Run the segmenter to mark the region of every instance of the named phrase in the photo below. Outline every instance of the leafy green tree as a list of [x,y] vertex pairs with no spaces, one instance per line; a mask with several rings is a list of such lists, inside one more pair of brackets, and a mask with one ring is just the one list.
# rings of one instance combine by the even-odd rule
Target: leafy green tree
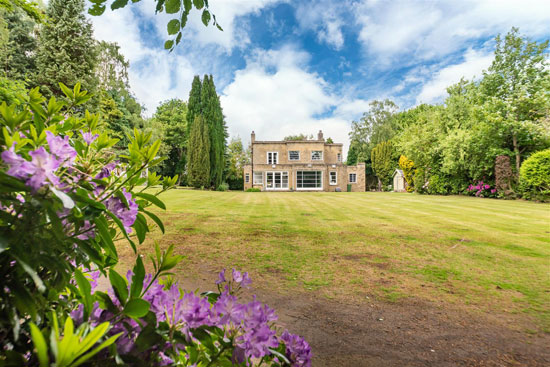
[[326,143],[329,144],[334,144],[334,142],[332,138],[330,136],[328,139],[327,137]]
[[116,91],[129,90],[129,81],[128,74],[129,62],[120,51],[120,46],[116,43],[102,41],[97,44],[98,58],[98,63],[96,69],[96,74],[98,78],[98,83],[99,89],[107,91]]
[[168,148],[167,159],[162,162],[162,174],[172,176],[178,175],[178,185],[181,184],[185,169],[187,158],[187,145],[188,141],[187,128],[187,105],[184,101],[177,99],[171,99],[160,104],[157,109],[153,119],[161,123],[163,127],[164,133],[163,145]]
[[243,169],[244,165],[250,163],[250,152],[244,150],[242,141],[238,136],[237,138],[233,137],[228,145],[228,158],[229,162],[226,174],[227,181],[231,190],[243,190]]
[[0,9],[1,9],[7,12],[16,12],[21,11],[27,15],[30,18],[36,22],[40,22],[43,20],[44,16],[43,12],[40,6],[36,1],[28,0],[0,0]]
[[358,160],[358,153],[357,142],[353,141],[350,143],[350,147],[348,151],[346,162],[347,165],[356,165]]
[[515,158],[516,173],[519,174],[522,155],[528,155],[533,151],[545,148],[546,142],[541,135],[540,125],[543,118],[548,116],[550,109],[550,69],[548,59],[548,50],[549,40],[539,43],[520,36],[518,28],[512,28],[503,41],[499,35],[496,39],[495,59],[484,75],[480,85],[480,98],[484,105],[489,119],[495,124],[502,126],[502,133],[506,135],[506,143],[511,149]]
[[208,127],[201,115],[197,115],[192,126],[189,138],[188,163],[187,169],[188,179],[188,183],[195,188],[207,188],[210,184],[210,143]]
[[414,179],[415,169],[414,162],[406,157],[406,156],[401,155],[399,161],[399,166],[403,172],[404,177],[407,184],[406,189],[407,192],[413,192],[414,190]]
[[380,192],[384,186],[388,183],[391,176],[395,168],[395,165],[393,159],[393,151],[391,141],[382,142],[377,145],[373,148],[371,152],[371,156],[372,168],[374,173],[378,179],[378,188]]
[[[41,86],[41,89],[46,97],[54,96],[59,97],[63,95],[59,85],[59,81],[68,86],[72,86],[80,82],[83,89],[93,94],[96,90],[98,82],[94,71],[97,64],[97,53],[91,24],[84,15],[84,0],[50,0],[47,10],[48,22],[44,24],[40,32],[36,59],[37,71],[35,83]],[[91,104],[98,105],[98,99]]]

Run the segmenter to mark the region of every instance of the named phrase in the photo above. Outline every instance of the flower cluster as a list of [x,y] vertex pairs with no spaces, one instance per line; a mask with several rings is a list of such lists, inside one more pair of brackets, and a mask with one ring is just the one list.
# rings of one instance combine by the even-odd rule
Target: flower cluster
[[109,211],[114,214],[120,219],[124,226],[126,231],[130,234],[132,230],[131,227],[134,223],[136,219],[138,212],[139,207],[136,202],[132,197],[131,193],[127,192],[124,187],[121,191],[124,197],[126,202],[123,202],[120,198],[114,197],[110,197],[106,202],[106,206]]
[[497,189],[495,188],[491,188],[491,185],[487,184],[482,181],[477,182],[479,183],[475,184],[470,184],[466,190],[469,194],[474,195],[477,197],[493,197],[497,194]]

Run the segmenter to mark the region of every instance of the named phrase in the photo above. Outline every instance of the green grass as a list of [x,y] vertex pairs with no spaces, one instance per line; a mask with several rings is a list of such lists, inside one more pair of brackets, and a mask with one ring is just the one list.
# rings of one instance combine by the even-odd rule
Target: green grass
[[[550,330],[550,206],[546,204],[461,197],[422,196],[411,194],[385,193],[259,193],[174,190],[162,196],[169,209],[161,214],[168,232],[162,238],[158,232],[153,236],[164,245],[175,244],[178,252],[188,257],[179,271],[187,274],[227,267],[236,267],[250,271],[253,277],[262,281],[262,287],[282,292],[295,290],[317,293],[331,299],[364,299],[368,295],[394,302],[406,301],[409,296],[446,302],[484,312],[517,314],[536,319],[542,330]],[[145,253],[152,242],[145,242]]]

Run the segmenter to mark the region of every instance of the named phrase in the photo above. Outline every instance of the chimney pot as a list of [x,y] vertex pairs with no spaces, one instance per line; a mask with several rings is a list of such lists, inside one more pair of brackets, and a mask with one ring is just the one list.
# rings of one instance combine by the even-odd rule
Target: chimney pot
[[251,143],[254,143],[255,141],[255,133],[256,132],[252,131],[251,136]]
[[318,140],[320,141],[324,141],[323,133],[322,130],[319,130],[318,135]]

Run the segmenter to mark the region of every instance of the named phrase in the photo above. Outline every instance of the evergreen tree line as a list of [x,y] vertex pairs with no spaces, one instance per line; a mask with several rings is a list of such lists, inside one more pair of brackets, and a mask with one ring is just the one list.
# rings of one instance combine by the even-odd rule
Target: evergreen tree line
[[[366,163],[369,189],[391,189],[393,172],[400,167],[405,171],[408,191],[433,194],[470,194],[480,181],[496,191],[493,196],[529,197],[522,184],[520,174],[523,163],[535,153],[550,148],[550,71],[548,42],[536,42],[521,36],[518,29],[514,28],[503,38],[497,36],[494,61],[478,80],[463,80],[447,89],[448,96],[442,104],[424,104],[402,111],[390,100],[372,102],[369,109],[360,120],[352,123],[347,163],[356,164],[359,160]],[[546,172],[550,175],[550,167],[545,167]],[[550,186],[541,190],[550,192]]]

